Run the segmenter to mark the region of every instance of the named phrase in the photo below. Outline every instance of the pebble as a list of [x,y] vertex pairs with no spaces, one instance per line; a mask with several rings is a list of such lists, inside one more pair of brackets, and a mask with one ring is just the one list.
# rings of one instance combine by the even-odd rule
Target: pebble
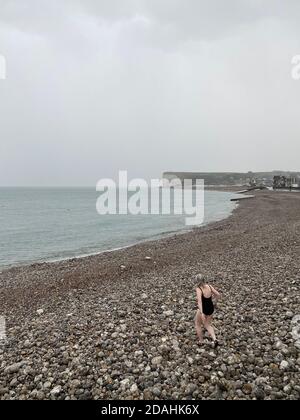
[[154,357],[151,362],[152,362],[152,365],[157,366],[161,364],[163,359],[161,356],[156,356],[158,357]]
[[18,362],[20,363],[16,363],[9,366],[4,369],[4,374],[13,374],[18,373],[23,366],[24,366],[24,362]]
[[59,395],[59,393],[60,395],[62,391],[62,387],[61,386],[57,386],[55,387],[51,390],[50,394],[55,397]]
[[131,393],[135,393],[138,392],[138,388],[137,384],[133,384],[130,389]]
[[285,370],[289,368],[289,364],[288,362],[283,360],[280,365],[280,369],[283,370]]

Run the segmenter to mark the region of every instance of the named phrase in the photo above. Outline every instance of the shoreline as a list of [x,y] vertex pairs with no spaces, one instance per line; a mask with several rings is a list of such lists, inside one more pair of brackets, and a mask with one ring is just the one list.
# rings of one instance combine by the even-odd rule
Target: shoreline
[[[0,274],[0,301],[1,313],[7,320],[7,341],[1,354],[0,377],[0,399],[186,399],[299,399],[299,347],[291,333],[293,318],[300,313],[300,264],[299,260],[300,240],[300,196],[282,192],[255,192],[256,200],[244,200],[228,218],[182,234],[143,243],[121,250],[75,260],[13,268]],[[216,351],[208,344],[198,347],[193,325],[195,302],[195,276],[199,271],[207,275],[223,296],[215,316],[215,325],[222,346]]]
[[[241,202],[236,202],[234,207],[230,213],[225,217],[218,220],[212,221],[202,225],[189,228],[185,228],[169,233],[158,235],[161,237],[148,237],[150,238],[138,242],[108,250],[101,251],[89,254],[70,257],[60,259],[40,261],[34,261],[27,264],[20,263],[16,265],[0,267],[0,290],[3,285],[1,277],[7,275],[14,274],[12,275],[18,274],[23,270],[31,272],[39,269],[44,270],[59,269],[63,269],[67,267],[69,263],[72,265],[80,264],[97,262],[97,260],[105,257],[118,258],[120,255],[123,260],[126,257],[126,251],[135,251],[140,252],[140,248],[144,248],[148,245],[150,249],[160,245],[164,246],[164,243],[172,242],[179,237],[185,237],[194,234],[200,234],[204,231],[216,228],[224,222],[231,219],[239,209]],[[224,192],[221,187],[213,191],[217,191]],[[225,192],[230,192],[234,193],[235,191],[226,189]],[[125,256],[123,257],[124,252]]]
[[[101,251],[97,251],[85,254],[81,254],[70,256],[45,259],[39,259],[26,262],[26,261],[17,262],[13,264],[5,265],[0,265],[0,274],[11,270],[17,268],[22,268],[40,265],[50,264],[54,264],[66,261],[75,260],[79,260],[89,258],[89,257],[100,256],[103,254],[116,252],[135,246],[148,242],[152,242],[159,241],[166,238],[171,237],[175,235],[179,235],[188,233],[196,229],[200,229],[204,227],[212,224],[217,223],[230,217],[237,208],[239,204],[238,202],[230,213],[220,219],[204,223],[200,226],[190,227],[185,226],[177,230],[154,235],[145,239],[122,246],[110,249],[106,249]],[[219,187],[213,187],[212,189],[208,188],[208,191],[230,192],[235,193],[234,187],[227,189],[227,186],[224,190],[221,186]]]

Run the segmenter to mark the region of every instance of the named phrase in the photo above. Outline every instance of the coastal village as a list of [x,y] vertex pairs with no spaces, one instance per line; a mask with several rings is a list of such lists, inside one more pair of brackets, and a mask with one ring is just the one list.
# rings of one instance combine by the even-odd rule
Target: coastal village
[[255,189],[257,188],[262,189],[285,190],[300,190],[300,172],[290,172],[278,171],[259,173],[249,171],[248,173],[216,173],[194,172],[163,172],[163,179],[167,181],[176,180],[183,185],[183,180],[192,180],[195,184],[197,180],[202,179],[205,181],[205,185],[211,187],[226,187],[246,187]]
[[298,177],[274,176],[273,187],[273,189],[287,189],[300,190],[300,178]]

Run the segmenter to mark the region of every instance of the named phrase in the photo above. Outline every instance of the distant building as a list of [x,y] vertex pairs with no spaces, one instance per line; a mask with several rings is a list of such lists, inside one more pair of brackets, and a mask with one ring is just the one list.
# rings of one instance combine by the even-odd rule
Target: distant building
[[300,178],[298,177],[285,176],[281,175],[276,175],[278,176],[274,176],[273,181],[273,188],[276,189],[299,189],[300,187]]
[[179,185],[182,184],[185,179],[191,180],[196,184],[196,180],[203,179],[206,186],[252,186],[253,188],[266,187],[278,186],[278,188],[287,188],[286,186],[287,180],[282,179],[282,177],[291,178],[291,182],[292,188],[300,188],[300,172],[290,172],[277,170],[270,172],[241,172],[237,173],[233,172],[170,172],[164,172],[162,178],[165,180],[172,180],[176,179]]

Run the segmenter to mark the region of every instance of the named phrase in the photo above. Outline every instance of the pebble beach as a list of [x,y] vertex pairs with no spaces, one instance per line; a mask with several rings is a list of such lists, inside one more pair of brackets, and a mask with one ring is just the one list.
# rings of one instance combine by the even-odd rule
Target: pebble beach
[[[255,193],[255,198],[243,201],[229,218],[189,232],[115,251],[84,258],[12,268],[0,272],[0,315],[6,319],[6,339],[0,340],[0,399],[5,400],[129,400],[211,400],[215,399],[236,400],[298,400],[300,396],[300,193],[262,191]],[[198,345],[194,324],[196,307],[195,276],[199,273],[206,274],[222,296],[216,311],[214,324],[221,345],[215,351],[208,338],[203,346]]]

